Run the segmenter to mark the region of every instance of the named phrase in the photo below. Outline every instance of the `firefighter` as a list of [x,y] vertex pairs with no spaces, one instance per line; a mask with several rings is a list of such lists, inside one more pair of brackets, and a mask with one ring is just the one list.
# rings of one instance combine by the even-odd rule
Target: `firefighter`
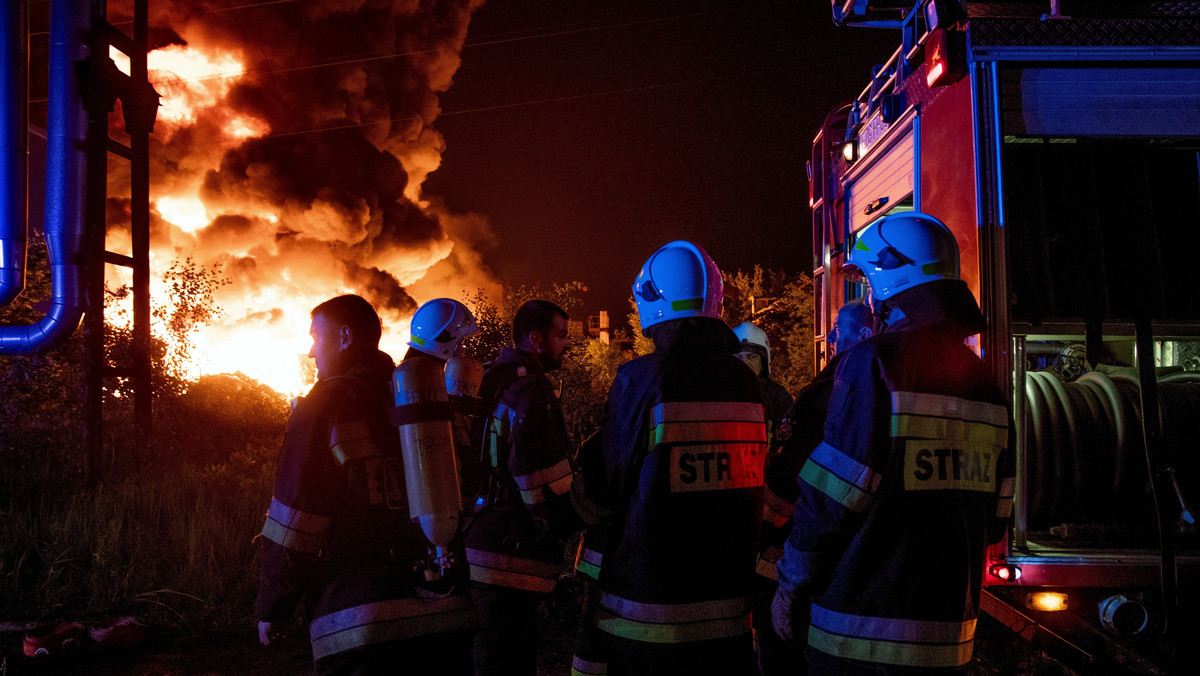
[[474,615],[466,595],[432,596],[423,589],[424,579],[413,568],[426,554],[427,542],[420,528],[411,521],[404,492],[405,480],[399,436],[387,418],[393,404],[389,386],[393,363],[390,357],[377,349],[382,325],[373,307],[360,296],[344,295],[326,301],[312,310],[310,355],[316,360],[318,381],[293,410],[280,454],[273,496],[262,532],[262,564],[256,608],[260,642],[271,645],[299,605],[306,605],[316,674],[329,674],[420,673],[470,673],[469,649]]
[[475,645],[477,675],[531,675],[536,673],[536,627],[539,602],[552,592],[562,571],[565,541],[581,526],[570,504],[572,469],[569,459],[570,445],[560,403],[547,373],[559,368],[569,344],[566,311],[546,300],[528,300],[517,310],[512,323],[513,346],[504,348],[485,373],[480,393],[489,411],[481,435],[482,456],[491,476],[483,508],[467,528],[466,539],[472,594],[479,616],[480,628]]
[[[463,339],[480,331],[471,311],[460,302],[449,298],[436,298],[421,305],[414,314],[410,326],[410,338],[404,360],[416,357],[436,358],[445,370],[448,362],[455,358]],[[479,493],[479,487],[482,483],[470,438],[471,423],[478,415],[477,397],[451,392],[449,398],[454,410],[453,430],[455,439],[455,450],[464,505],[470,512]],[[459,362],[470,358],[458,357]]]
[[751,618],[755,560],[762,500],[762,466],[767,448],[761,390],[755,377],[735,356],[740,343],[721,318],[722,286],[720,270],[704,250],[691,242],[677,240],[662,247],[647,260],[632,287],[644,335],[653,339],[656,351],[622,365],[610,390],[599,452],[584,447],[581,466],[587,501],[616,514],[603,553],[599,579],[600,597],[594,620],[604,640],[608,674],[746,674],[754,672]]
[[[866,279],[872,308],[884,330],[846,352],[836,368],[823,439],[799,473],[800,494],[794,505],[794,524],[777,567],[779,587],[772,606],[773,625],[783,638],[803,638],[792,629],[796,610],[810,609],[806,654],[811,674],[901,673],[935,671],[960,674],[971,658],[986,546],[1001,539],[1011,508],[1013,481],[1009,416],[1002,393],[981,360],[963,342],[986,326],[968,286],[959,277],[959,252],[952,232],[935,217],[910,211],[882,218],[861,230],[843,268]],[[893,308],[904,315],[896,322]]]
[[793,403],[793,398],[781,384],[770,377],[771,354],[770,343],[766,332],[752,322],[746,321],[734,328],[734,332],[740,343],[741,348],[737,356],[752,369],[758,378],[762,389],[767,425],[769,443],[773,440],[774,428]]
[[446,298],[436,298],[421,305],[414,314],[410,326],[409,351],[405,354],[406,359],[418,353],[434,357],[444,364],[455,355],[462,340],[468,336],[478,333],[479,329],[473,316],[469,309],[459,301]]
[[599,579],[603,563],[603,553],[612,526],[613,512],[587,500],[586,481],[580,469],[580,460],[600,453],[602,448],[602,435],[597,431],[584,440],[580,447],[576,461],[576,474],[572,486],[571,498],[573,507],[584,523],[586,528],[580,539],[576,555],[575,576],[582,583],[581,608],[573,650],[571,676],[602,676],[608,673],[608,660],[602,632],[597,628],[594,621],[601,595]]
[[793,504],[800,492],[796,477],[811,452],[822,440],[824,423],[835,370],[843,354],[853,346],[871,335],[873,320],[869,307],[860,299],[845,304],[838,311],[835,323],[827,339],[827,346],[834,355],[812,382],[798,392],[794,403],[780,420],[774,439],[776,445],[766,460],[762,532],[757,570],[759,574],[754,619],[760,672],[765,676],[793,675],[804,672],[796,667],[804,664],[802,648],[793,642],[780,639],[771,628],[770,606],[776,591],[776,563],[782,555],[782,547],[790,532]]

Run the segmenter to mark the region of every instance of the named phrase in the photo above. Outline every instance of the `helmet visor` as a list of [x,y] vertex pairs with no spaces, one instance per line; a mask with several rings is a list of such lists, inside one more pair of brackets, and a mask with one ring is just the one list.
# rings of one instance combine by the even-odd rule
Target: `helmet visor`
[[840,269],[840,275],[845,279],[854,283],[867,284],[868,280],[865,274],[856,264],[847,262]]

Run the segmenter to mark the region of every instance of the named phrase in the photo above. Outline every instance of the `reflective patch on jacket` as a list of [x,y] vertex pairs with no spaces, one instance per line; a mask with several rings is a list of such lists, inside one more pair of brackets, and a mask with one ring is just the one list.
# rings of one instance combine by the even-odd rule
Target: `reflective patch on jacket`
[[671,444],[671,491],[675,493],[749,488],[763,485],[763,471],[767,438],[762,406],[756,403],[738,402],[666,402],[653,407],[651,445]]
[[273,497],[269,507],[268,514],[262,530],[262,536],[287,549],[309,553],[318,553],[325,545],[327,531],[332,521],[329,517],[308,513],[288,506]]
[[961,490],[994,493],[997,485],[997,461],[1007,446],[1008,432],[1007,410],[1002,406],[950,396],[910,392],[892,392],[892,436],[904,440],[904,486],[906,490]]
[[955,621],[935,621],[872,617],[840,613],[812,604],[808,644],[818,650],[841,658],[905,666],[931,668],[950,668],[966,664],[971,659],[976,620]]
[[443,598],[407,598],[387,600],[356,606],[315,618],[309,626],[314,660],[371,644],[401,640],[468,628],[476,624],[475,612],[467,596],[455,596]]
[[647,603],[628,600],[607,592],[602,595],[596,617],[596,626],[609,634],[631,640],[650,643],[671,644],[722,639],[743,636],[751,633],[752,598],[748,596],[722,600],[673,604]]

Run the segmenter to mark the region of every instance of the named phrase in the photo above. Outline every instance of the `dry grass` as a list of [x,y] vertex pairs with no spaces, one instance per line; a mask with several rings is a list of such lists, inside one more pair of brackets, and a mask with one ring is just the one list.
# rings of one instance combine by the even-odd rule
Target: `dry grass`
[[117,613],[132,614],[151,620],[201,622],[245,622],[250,618],[257,579],[255,536],[261,527],[273,480],[275,449],[235,453],[226,463],[201,467],[182,465],[169,471],[149,471],[91,487],[65,484],[52,478],[10,477],[0,537],[0,619],[28,621],[61,618],[81,619]]

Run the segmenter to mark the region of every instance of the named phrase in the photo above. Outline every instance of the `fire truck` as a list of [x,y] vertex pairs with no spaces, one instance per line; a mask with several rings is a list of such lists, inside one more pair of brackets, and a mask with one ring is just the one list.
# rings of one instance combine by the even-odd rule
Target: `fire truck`
[[969,340],[1010,396],[1016,434],[1017,488],[1009,537],[989,550],[981,610],[1081,673],[1170,673],[1200,639],[1195,613],[1200,579],[1200,542],[1195,521],[1200,504],[1200,3],[1138,1],[832,0],[833,21],[843,27],[892,29],[901,44],[887,62],[874,68],[860,94],[829,113],[813,144],[809,173],[815,307],[815,366],[820,369],[830,356],[824,344],[838,308],[866,291],[838,274],[858,231],[882,215],[912,209],[936,215],[954,231],[960,247],[963,275],[988,320],[988,331]]

